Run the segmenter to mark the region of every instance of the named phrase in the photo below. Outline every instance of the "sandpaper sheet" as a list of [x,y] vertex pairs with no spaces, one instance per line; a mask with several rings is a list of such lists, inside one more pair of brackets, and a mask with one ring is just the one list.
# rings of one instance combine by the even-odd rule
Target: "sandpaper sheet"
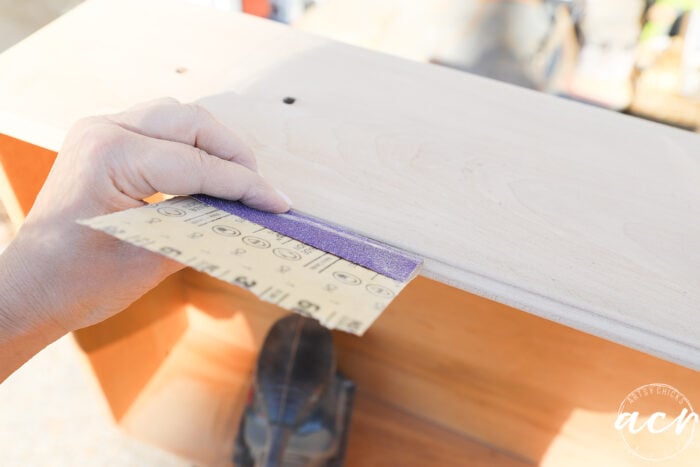
[[[114,236],[129,243],[166,256],[223,281],[242,287],[264,300],[285,308],[314,318],[330,329],[338,329],[361,336],[420,269],[420,260],[377,242],[329,227],[320,226],[325,233],[312,235],[303,229],[291,230],[287,233],[300,232],[308,237],[325,237],[327,248],[338,250],[331,253],[242,217],[254,217],[261,211],[224,209],[191,197],[177,197],[162,202],[81,221],[80,223]],[[348,251],[358,252],[352,245],[367,248],[369,243],[374,243],[364,254],[370,265],[377,259],[375,266],[381,273],[340,256]],[[386,273],[403,280],[390,277]]]

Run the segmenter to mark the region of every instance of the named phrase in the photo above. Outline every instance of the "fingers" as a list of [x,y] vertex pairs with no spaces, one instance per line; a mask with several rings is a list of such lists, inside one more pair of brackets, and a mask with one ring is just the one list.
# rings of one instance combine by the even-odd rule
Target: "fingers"
[[177,142],[197,147],[214,156],[243,165],[253,171],[257,171],[257,163],[252,151],[239,136],[212,116],[206,109],[195,104],[182,104],[172,98],[162,98],[136,106],[126,112],[112,115],[107,117],[124,128],[136,133],[158,139]]
[[[142,199],[157,192],[179,195],[201,193],[232,200],[239,200],[252,207],[276,213],[286,212],[290,207],[288,202],[265,180],[257,173],[241,164],[210,155],[203,150],[183,143],[149,138],[135,134],[123,150],[125,156],[113,162],[118,165],[110,172],[120,179],[115,181],[122,191],[135,199]],[[128,157],[132,154],[138,154],[138,157]]]

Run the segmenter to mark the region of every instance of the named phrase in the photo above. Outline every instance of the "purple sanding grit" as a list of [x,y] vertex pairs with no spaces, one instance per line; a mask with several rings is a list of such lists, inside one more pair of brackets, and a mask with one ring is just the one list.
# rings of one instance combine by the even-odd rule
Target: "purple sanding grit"
[[224,200],[206,195],[198,194],[193,197],[211,206],[265,227],[269,229],[374,271],[395,280],[404,282],[412,278],[423,261],[417,257],[390,246],[327,223],[319,219],[291,210],[283,214],[274,214],[249,207],[237,201]]

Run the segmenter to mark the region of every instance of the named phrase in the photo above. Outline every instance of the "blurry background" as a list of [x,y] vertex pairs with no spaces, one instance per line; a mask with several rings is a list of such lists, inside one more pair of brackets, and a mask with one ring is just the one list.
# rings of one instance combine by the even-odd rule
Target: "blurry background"
[[242,10],[290,24],[296,28],[341,41],[418,61],[440,64],[526,87],[695,130],[699,126],[700,66],[700,27],[698,17],[699,0],[331,0],[192,0],[197,3],[227,10]]

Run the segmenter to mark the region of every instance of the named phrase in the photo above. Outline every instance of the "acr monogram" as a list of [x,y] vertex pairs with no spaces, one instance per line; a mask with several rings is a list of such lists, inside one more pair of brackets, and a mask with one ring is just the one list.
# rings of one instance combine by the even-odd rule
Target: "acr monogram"
[[696,425],[699,419],[698,414],[694,412],[689,400],[677,389],[669,385],[657,383],[642,386],[629,393],[621,403],[614,425],[615,429],[620,432],[625,443],[634,454],[647,460],[658,461],[668,459],[678,454],[690,444],[693,438]]

